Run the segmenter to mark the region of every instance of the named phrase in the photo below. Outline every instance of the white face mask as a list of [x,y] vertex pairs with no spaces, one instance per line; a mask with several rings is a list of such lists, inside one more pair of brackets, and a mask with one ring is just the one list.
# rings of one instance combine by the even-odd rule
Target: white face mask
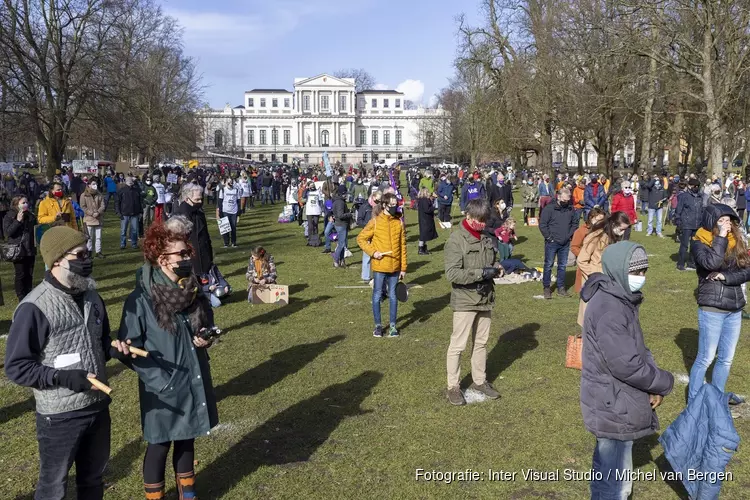
[[628,281],[629,287],[631,292],[636,292],[640,291],[645,284],[646,278],[645,276],[632,275],[628,275]]

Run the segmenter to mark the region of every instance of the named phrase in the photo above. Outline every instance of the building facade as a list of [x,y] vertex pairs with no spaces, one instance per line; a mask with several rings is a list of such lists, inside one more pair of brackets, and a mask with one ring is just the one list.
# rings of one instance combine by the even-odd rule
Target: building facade
[[297,159],[318,164],[326,151],[332,163],[353,164],[441,155],[443,142],[449,127],[447,114],[441,109],[406,109],[407,103],[402,93],[391,90],[368,90],[356,93],[354,79],[339,78],[324,74],[311,78],[295,78],[293,92],[282,89],[257,89],[245,92],[243,104],[235,107],[228,105],[222,110],[205,109],[201,112],[202,132],[197,145],[202,152],[203,159],[220,155],[258,161],[275,161],[287,163]]

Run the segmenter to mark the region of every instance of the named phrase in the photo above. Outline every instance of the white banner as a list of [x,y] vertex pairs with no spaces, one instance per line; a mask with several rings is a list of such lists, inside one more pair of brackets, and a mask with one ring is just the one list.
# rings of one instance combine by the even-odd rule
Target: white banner
[[172,173],[168,173],[170,174],[167,174],[167,183],[170,184],[175,184],[178,182],[178,178],[177,174]]
[[82,174],[92,173],[94,174],[98,173],[98,169],[96,161],[92,160],[72,160],[73,173]]
[[0,162],[0,173],[14,173],[14,171],[13,164],[11,163]]
[[231,226],[229,220],[229,218],[225,216],[217,220],[219,227],[220,234],[223,235],[228,233],[231,232]]

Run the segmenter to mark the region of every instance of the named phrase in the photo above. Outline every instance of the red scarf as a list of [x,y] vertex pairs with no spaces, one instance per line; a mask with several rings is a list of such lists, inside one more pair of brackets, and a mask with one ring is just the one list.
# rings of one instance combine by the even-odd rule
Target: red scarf
[[462,222],[463,227],[478,240],[481,238],[481,233],[476,231],[469,226],[465,218]]

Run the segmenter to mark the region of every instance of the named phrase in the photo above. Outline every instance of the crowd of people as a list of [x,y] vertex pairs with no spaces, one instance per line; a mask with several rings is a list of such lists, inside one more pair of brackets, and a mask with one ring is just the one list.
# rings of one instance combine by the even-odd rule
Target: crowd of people
[[[470,390],[495,400],[501,395],[485,375],[496,279],[528,268],[514,256],[516,221],[510,214],[518,197],[524,226],[537,226],[544,240],[543,298],[552,299],[552,265],[557,262],[556,293],[567,298],[566,267],[577,265],[578,321],[583,335],[581,406],[585,427],[597,437],[592,468],[607,478],[590,482],[593,498],[626,498],[633,482],[614,472],[632,469],[632,442],[659,429],[655,410],[673,389],[673,375],[659,368],[645,344],[638,314],[650,261],[643,246],[627,240],[641,222],[638,213],[647,218],[647,235],[663,236],[664,223],[674,224],[680,245],[677,269],[697,272],[698,354],[691,370],[687,405],[717,405],[723,395],[739,336],[750,267],[744,209],[750,206],[750,193],[739,178],[700,180],[695,176],[628,175],[613,181],[597,175],[547,175],[530,171],[407,169],[402,190],[402,171],[390,168],[329,169],[296,166],[241,169],[152,171],[141,176],[119,174],[81,175],[64,172],[42,185],[28,175],[3,181],[0,202],[8,199],[2,225],[6,256],[12,254],[18,300],[6,347],[5,372],[12,382],[35,389],[40,468],[36,499],[64,498],[70,466],[75,463],[78,498],[103,498],[102,476],[110,450],[109,399],[95,382],[106,383],[105,363],[113,357],[138,373],[142,432],[147,443],[142,474],[146,499],[164,499],[167,454],[173,448],[173,471],[181,500],[195,497],[194,449],[196,437],[208,435],[219,422],[207,351],[218,335],[213,310],[232,289],[216,267],[205,205],[214,204],[217,220],[226,219],[229,227],[222,235],[224,248],[238,246],[237,227],[243,215],[258,202],[285,205],[279,221],[297,223],[307,245],[331,254],[333,268],[347,268],[349,236],[359,226],[356,242],[362,252],[361,280],[372,284],[373,337],[398,337],[398,303],[408,268],[406,230],[407,209],[415,210],[419,228],[418,253],[429,256],[428,243],[438,238],[436,223],[451,230],[443,251],[445,275],[451,287],[452,331],[446,357],[447,399],[454,406],[467,404],[460,384],[460,356],[472,339]],[[120,220],[120,251],[130,246],[143,252],[144,264],[137,270],[134,291],[126,298],[115,340],[107,311],[91,277],[94,257],[105,258],[101,234],[110,204]],[[251,250],[246,275],[248,289],[277,283],[277,268],[272,255],[261,245]],[[37,243],[47,272],[42,283],[32,286]],[[670,443],[681,443],[697,437],[682,428],[669,433]],[[453,228],[453,202],[457,199],[462,218]],[[715,358],[710,387],[704,385],[705,374]],[[382,323],[382,303],[388,300],[388,324]],[[142,357],[139,350],[161,353],[159,357]],[[729,395],[730,404],[745,403],[739,396]]]

